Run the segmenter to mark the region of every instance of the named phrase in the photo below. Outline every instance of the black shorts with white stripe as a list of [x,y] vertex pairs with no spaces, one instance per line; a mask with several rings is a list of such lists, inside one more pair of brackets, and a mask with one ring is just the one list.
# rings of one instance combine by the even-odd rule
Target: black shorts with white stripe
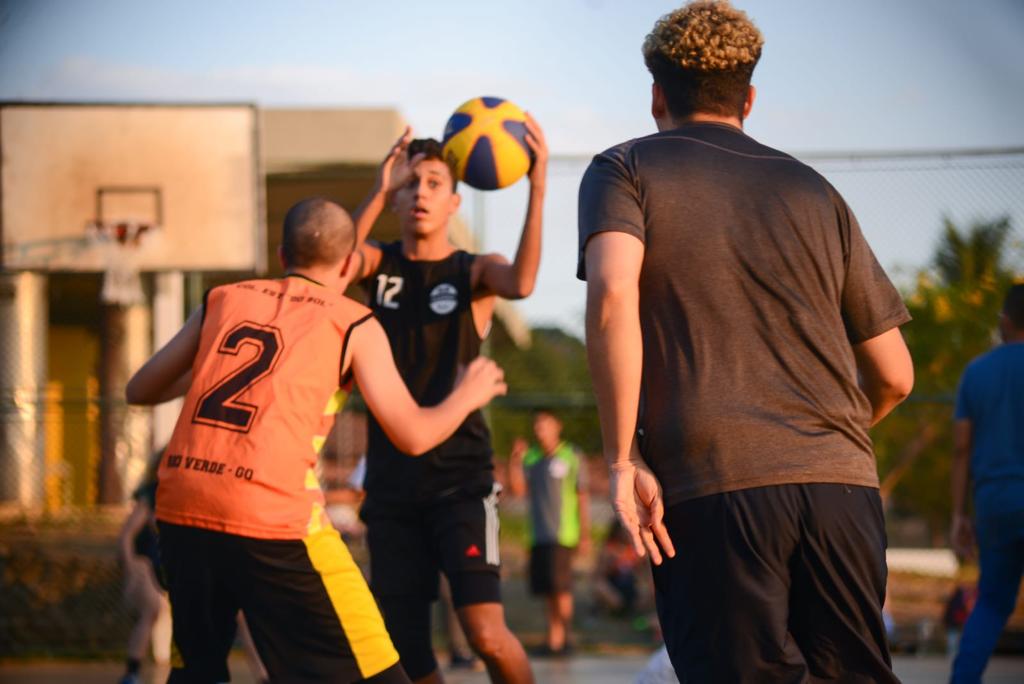
[[371,588],[375,596],[411,596],[433,600],[438,597],[439,571],[444,572],[450,584],[455,607],[479,603],[500,602],[499,525],[497,507],[500,485],[494,484],[479,496],[460,495],[421,505],[364,508],[364,521],[367,526],[367,539],[371,560]]
[[438,598],[439,571],[444,571],[449,583],[455,608],[476,604],[501,602],[500,591],[497,502],[500,485],[494,484],[476,496],[468,493],[417,506],[364,506],[363,511],[371,560],[371,588],[378,601],[388,631],[401,658],[401,665],[413,680],[421,679],[438,669],[432,648],[430,616],[431,603]]

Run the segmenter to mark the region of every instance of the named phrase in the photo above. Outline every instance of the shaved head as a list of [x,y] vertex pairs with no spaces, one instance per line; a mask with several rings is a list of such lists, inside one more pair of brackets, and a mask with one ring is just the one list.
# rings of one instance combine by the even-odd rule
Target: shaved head
[[317,266],[332,266],[341,262],[353,250],[355,238],[354,224],[346,211],[338,204],[327,199],[318,197],[300,201],[289,209],[284,220],[282,242],[282,253],[288,268],[307,268]]

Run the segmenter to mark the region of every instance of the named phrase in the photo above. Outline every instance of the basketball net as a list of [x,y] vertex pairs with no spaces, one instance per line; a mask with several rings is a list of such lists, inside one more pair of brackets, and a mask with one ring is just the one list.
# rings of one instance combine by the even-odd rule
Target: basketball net
[[106,304],[128,306],[144,303],[145,299],[140,273],[140,257],[142,253],[141,247],[159,228],[154,224],[132,221],[118,221],[116,222],[93,222],[88,225],[87,232],[89,241],[100,254],[104,265],[104,276],[101,294],[101,301]]

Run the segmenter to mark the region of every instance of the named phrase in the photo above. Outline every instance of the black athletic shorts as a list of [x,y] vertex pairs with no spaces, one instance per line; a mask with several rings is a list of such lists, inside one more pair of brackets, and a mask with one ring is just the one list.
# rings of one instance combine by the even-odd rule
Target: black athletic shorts
[[378,507],[363,517],[367,527],[367,542],[370,554],[371,577],[370,584],[375,596],[394,595],[414,595],[432,600],[438,597],[440,571],[444,572],[451,586],[453,602],[456,608],[473,603],[500,602],[500,597],[497,499],[500,486],[495,484],[490,490],[478,496],[455,496],[435,503],[390,508]]
[[173,641],[179,661],[174,663],[169,682],[222,682],[228,680],[227,657],[234,640],[237,612],[243,611],[257,649],[272,681],[408,683],[377,607],[360,572],[334,528],[324,529],[303,539],[285,540],[256,539],[161,522],[159,526],[162,561],[167,579],[173,619]]
[[500,486],[496,485],[479,496],[455,496],[438,502],[416,506],[373,506],[363,510],[370,560],[370,585],[380,605],[387,628],[401,657],[401,663],[413,680],[418,679],[437,669],[431,644],[430,605],[439,595],[439,572],[444,572],[450,585],[453,603],[456,608],[474,604],[500,602],[500,564],[498,544],[499,525],[497,503]]
[[653,569],[658,613],[670,657],[679,679],[689,684],[709,682],[805,682],[826,680],[848,682],[899,682],[893,674],[882,615],[887,575],[885,552],[887,541],[878,489],[838,484],[794,484],[749,489],[698,498],[668,507],[664,519],[677,554]]
[[531,593],[535,595],[548,595],[572,591],[572,560],[576,549],[556,544],[533,545],[530,552],[529,569],[529,585]]

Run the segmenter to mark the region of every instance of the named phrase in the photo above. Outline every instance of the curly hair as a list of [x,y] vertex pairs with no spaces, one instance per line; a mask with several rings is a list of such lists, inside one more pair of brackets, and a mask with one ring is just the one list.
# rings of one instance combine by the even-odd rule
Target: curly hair
[[731,6],[727,0],[697,0],[660,18],[645,39],[643,46],[644,61],[655,80],[665,93],[669,110],[673,116],[684,117],[696,112],[704,112],[730,116],[742,113],[752,73],[760,57],[764,41],[761,33],[744,12]]

